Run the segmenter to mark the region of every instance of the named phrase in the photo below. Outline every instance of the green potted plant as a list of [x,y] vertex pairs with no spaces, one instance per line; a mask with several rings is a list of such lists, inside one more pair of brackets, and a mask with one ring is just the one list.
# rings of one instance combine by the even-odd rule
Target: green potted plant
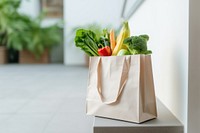
[[34,25],[37,27],[32,27],[31,30],[25,32],[25,33],[27,37],[28,38],[26,44],[25,42],[21,51],[20,49],[19,58],[19,62],[22,63],[49,63],[49,52],[54,45],[56,45],[60,44],[61,40],[61,33],[59,27],[58,27],[55,25],[47,27],[41,27],[38,25]]
[[[0,53],[6,57],[3,57],[6,61],[7,63],[7,59],[11,59],[9,57],[15,58],[17,57],[14,57],[13,53],[17,53],[15,49],[9,48],[9,43],[11,39],[9,35],[13,33],[14,32],[16,32],[16,34],[20,31],[21,31],[26,28],[28,28],[27,25],[27,21],[29,21],[28,17],[27,16],[23,16],[18,13],[17,9],[19,8],[21,1],[22,0],[1,0],[0,3],[0,43],[2,51],[5,51]],[[4,52],[8,53],[8,54],[4,54]],[[7,58],[6,55],[8,56]],[[17,42],[19,42],[18,40]]]
[[18,15],[17,10],[20,4],[20,0],[1,0],[0,3],[0,64],[5,64],[7,61],[7,48],[6,48],[8,40],[8,33],[12,31],[12,28],[16,27],[16,24],[13,17],[14,16]]
[[24,27],[24,29],[22,30],[17,30],[16,32],[12,32],[9,36],[8,46],[9,48],[13,48],[19,51],[19,62],[22,63],[48,63],[49,61],[49,51],[52,47],[53,46],[59,44],[61,41],[61,34],[59,26],[57,24],[50,26],[46,27],[42,27],[41,24],[44,15],[42,14],[35,19],[26,18],[26,16],[22,15],[21,16],[21,20],[22,20],[27,23],[26,24],[28,28]]
[[[11,17],[12,20],[9,25],[7,29],[8,29],[7,36],[7,41],[6,45],[9,51],[8,57],[11,63],[12,62],[18,62],[19,51],[23,49],[23,44],[26,43],[29,38],[27,38],[25,31],[29,30],[30,29],[29,26],[31,22],[31,21],[30,17],[26,16],[27,15],[22,15],[17,13]],[[14,61],[15,60],[17,61]]]
[[44,17],[44,12],[35,19],[30,18],[29,16],[18,13],[18,9],[21,3],[21,0],[0,0],[0,46],[5,48],[6,47],[9,49],[15,50],[19,51],[19,62],[22,63],[48,63],[49,57],[48,59],[49,52],[48,52],[51,48],[53,46],[59,44],[61,40],[61,36],[60,29],[57,24],[51,26],[45,27],[41,27],[41,23]]

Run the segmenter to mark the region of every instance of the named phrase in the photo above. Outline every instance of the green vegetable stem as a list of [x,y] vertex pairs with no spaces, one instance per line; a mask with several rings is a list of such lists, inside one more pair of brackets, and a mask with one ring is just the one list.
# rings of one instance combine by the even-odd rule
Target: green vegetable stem
[[132,54],[126,49],[122,49],[118,52],[117,56],[130,55]]

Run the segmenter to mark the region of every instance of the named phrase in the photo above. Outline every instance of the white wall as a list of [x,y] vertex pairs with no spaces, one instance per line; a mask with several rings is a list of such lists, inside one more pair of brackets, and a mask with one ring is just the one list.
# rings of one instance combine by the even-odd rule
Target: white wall
[[32,17],[37,17],[40,12],[40,5],[39,0],[22,0],[22,1],[19,11],[20,12],[24,14],[28,15]]
[[200,17],[199,13],[200,11],[199,4],[200,6],[200,1],[198,0],[190,0],[190,5],[189,9],[190,9],[189,17],[190,21],[189,22],[189,46],[189,80],[188,99],[188,133],[196,133],[200,132],[200,44],[199,46],[200,42]]
[[189,21],[188,16],[189,4],[189,0],[146,0],[139,9],[135,13],[130,20],[130,25],[133,35],[138,34],[143,34],[145,33],[150,35],[149,47],[153,52],[152,58],[153,62],[154,75],[156,95],[187,128],[187,105],[188,83],[188,23]]
[[97,23],[102,25],[102,27],[112,24],[115,27],[119,26],[121,20],[120,18],[122,7],[123,0],[72,0],[65,0],[64,3],[64,8],[65,28],[65,37],[64,35],[65,41],[65,45],[64,47],[65,51],[64,60],[65,64],[70,65],[81,65],[85,64],[85,57],[83,51],[82,51],[75,47],[74,43],[71,41],[75,35],[73,33],[72,35],[72,30],[74,27],[83,26],[88,24]]
[[[41,9],[40,5],[41,7],[40,2],[40,0],[22,0],[21,5],[19,9],[19,12],[30,16],[34,18],[38,16],[40,14],[41,10],[40,7]],[[54,24],[58,22],[59,21],[61,20],[57,18],[47,18],[43,21],[42,25],[43,23],[43,26],[46,26]]]

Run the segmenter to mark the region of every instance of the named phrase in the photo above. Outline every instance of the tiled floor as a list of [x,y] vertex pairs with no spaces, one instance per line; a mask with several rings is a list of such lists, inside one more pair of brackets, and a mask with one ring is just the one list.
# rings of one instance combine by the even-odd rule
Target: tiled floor
[[85,115],[85,99],[87,80],[87,69],[83,67],[67,67],[63,65],[1,65],[0,68],[0,133],[92,133],[93,117]]

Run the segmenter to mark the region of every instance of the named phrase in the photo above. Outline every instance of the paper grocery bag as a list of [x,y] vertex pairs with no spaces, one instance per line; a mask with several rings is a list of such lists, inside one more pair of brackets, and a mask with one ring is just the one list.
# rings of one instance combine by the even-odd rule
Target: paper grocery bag
[[92,115],[110,118],[139,123],[152,119],[157,117],[156,102],[154,87],[152,70],[151,57],[150,55],[129,55],[127,56],[122,56],[94,57],[90,57],[89,73],[87,94],[86,103],[86,112],[88,115]]

